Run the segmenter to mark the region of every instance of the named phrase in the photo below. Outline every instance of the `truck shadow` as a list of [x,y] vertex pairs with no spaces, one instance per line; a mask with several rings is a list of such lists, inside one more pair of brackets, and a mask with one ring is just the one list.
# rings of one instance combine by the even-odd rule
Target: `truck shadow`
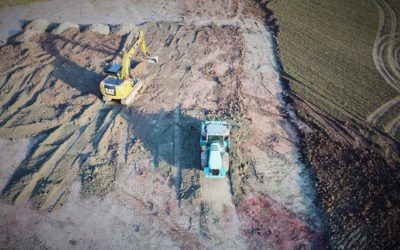
[[127,133],[131,133],[132,139],[136,142],[140,143],[144,148],[152,154],[152,164],[153,168],[157,169],[168,165],[173,166],[179,169],[200,169],[200,144],[199,146],[201,120],[186,114],[186,110],[182,110],[178,107],[173,110],[168,111],[164,110],[154,113],[145,113],[134,108],[128,107],[123,110],[123,117],[128,121],[130,129]]
[[201,120],[189,115],[177,105],[174,110],[166,111],[165,109],[155,113],[145,113],[130,107],[124,108],[122,112],[124,117],[128,122],[128,138],[131,142],[126,144],[127,151],[131,144],[135,145],[140,150],[135,153],[143,153],[150,152],[151,162],[146,171],[153,171],[159,174],[165,178],[171,180],[175,190],[178,203],[188,195],[187,192],[192,193],[200,187],[195,180],[187,191],[182,190],[182,184],[187,175],[196,176],[195,170],[201,170],[200,157],[200,128]]

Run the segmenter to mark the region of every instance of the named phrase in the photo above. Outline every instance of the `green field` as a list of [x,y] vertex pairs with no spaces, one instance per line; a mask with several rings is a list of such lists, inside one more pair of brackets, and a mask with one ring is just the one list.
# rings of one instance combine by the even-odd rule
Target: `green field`
[[[279,28],[278,41],[278,46],[280,50],[280,58],[285,72],[295,79],[289,82],[292,91],[326,112],[344,121],[350,121],[354,119],[365,121],[369,114],[388,101],[400,94],[390,86],[379,73],[373,59],[373,49],[379,26],[379,15],[378,8],[374,1],[352,0],[337,0],[333,1],[313,0],[280,0],[278,1],[271,1],[268,5],[276,17]],[[385,126],[399,114],[399,102],[393,108],[389,109],[377,123],[377,127],[383,130]],[[396,21],[392,16],[389,8],[384,9],[385,19],[383,33],[387,34],[396,27],[392,27],[391,23]],[[400,14],[400,1],[392,0],[387,2],[391,6],[393,13]],[[385,7],[383,0],[377,0],[378,3]],[[393,45],[398,48],[400,43]],[[400,18],[396,19],[398,24]]]

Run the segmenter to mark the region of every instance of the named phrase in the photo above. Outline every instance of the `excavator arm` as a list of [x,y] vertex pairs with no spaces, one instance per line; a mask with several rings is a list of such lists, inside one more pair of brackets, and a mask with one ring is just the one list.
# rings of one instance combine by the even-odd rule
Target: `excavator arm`
[[121,72],[121,79],[125,79],[129,77],[129,72],[131,60],[138,46],[140,46],[140,49],[144,56],[144,58],[150,62],[155,63],[153,62],[158,63],[158,58],[156,57],[150,57],[146,43],[144,39],[143,31],[141,29],[138,34],[137,38],[135,42],[128,52],[123,54],[123,60]]

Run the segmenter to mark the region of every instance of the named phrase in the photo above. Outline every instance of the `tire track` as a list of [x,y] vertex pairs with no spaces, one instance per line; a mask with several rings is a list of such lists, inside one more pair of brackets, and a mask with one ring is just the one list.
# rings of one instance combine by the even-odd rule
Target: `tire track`
[[[394,47],[400,43],[400,33],[397,33],[398,25],[397,23],[398,19],[395,10],[384,0],[380,2],[374,0],[378,10],[379,16],[379,23],[372,54],[373,56],[374,63],[381,77],[395,90],[400,93],[400,67],[398,60],[396,60],[398,48]],[[390,109],[399,104],[400,100],[400,96],[398,96],[393,99],[388,101],[379,107],[367,117],[367,121],[375,127],[378,123]],[[390,33],[385,35],[384,32],[387,16],[385,10],[389,12],[390,24]]]
[[400,41],[400,39],[396,39],[396,35],[400,34],[400,32],[396,34],[398,26],[398,18],[396,13],[392,7],[388,4],[386,0],[383,0],[383,2],[386,6],[390,13],[391,19],[391,29],[389,45],[387,53],[387,55],[389,59],[389,65],[392,71],[395,75],[398,81],[399,79],[400,81],[400,69],[396,67],[395,48],[395,44]]
[[[18,60],[18,63],[9,69],[7,69],[0,73],[0,76],[8,75],[12,75],[16,73],[26,69],[30,69],[33,65],[37,65],[42,64],[48,62],[50,62],[53,56],[48,54],[45,52],[41,51],[40,53],[32,54],[34,55],[29,55],[22,57]],[[28,57],[34,59],[30,60],[28,60],[29,62],[28,63],[24,63],[24,62]],[[2,85],[1,85],[0,89],[4,86]]]
[[364,249],[368,248],[368,244],[367,240],[365,236],[365,232],[361,231],[359,226],[355,225],[350,229],[345,227],[346,232],[337,242],[335,247],[338,249],[346,250],[347,249],[353,249],[356,247],[360,249]]
[[[396,44],[400,42],[400,37],[396,38],[400,33],[395,33],[395,34],[385,35],[380,38],[378,42],[378,46],[379,48],[377,53],[381,64],[383,65],[383,69],[386,75],[390,80],[392,85],[391,86],[396,89],[400,88],[400,84],[399,82],[400,78],[397,77],[397,74],[399,74],[398,69],[396,69],[395,60],[396,59],[392,58],[392,54],[394,54],[394,49],[392,48],[393,52],[388,48],[393,47],[393,44]],[[388,58],[386,59],[386,63],[385,62],[385,53]],[[391,39],[390,37],[393,35],[395,38]],[[385,64],[389,65],[390,69]]]
[[[83,135],[91,132],[90,128],[96,126],[96,124],[88,122],[77,129],[70,123],[62,126],[57,129],[39,146],[38,155],[33,155],[39,158],[43,157],[43,153],[41,154],[40,148],[44,148],[48,145],[52,145],[55,149],[50,156],[46,156],[47,160],[39,163],[40,165],[38,170],[33,173],[27,185],[24,187],[15,200],[15,204],[23,204],[29,201],[35,194],[35,190],[39,191],[41,187],[41,180],[47,181],[54,172],[58,169],[68,167],[66,168],[71,168],[67,165],[72,163],[70,163],[69,159],[66,161],[67,166],[64,164],[60,164],[64,157],[69,157],[66,155],[75,155],[79,156],[83,148],[80,147],[85,143],[79,144],[78,141],[86,136]],[[67,136],[66,140],[61,138],[64,137],[66,131],[70,131],[75,130],[71,136]],[[98,112],[93,115],[98,118]],[[54,145],[54,142],[57,142],[61,140],[61,142]],[[71,153],[71,149],[76,152]],[[79,147],[75,147],[77,143]]]
[[[384,32],[386,17],[384,10],[379,3],[375,0],[374,1],[378,9],[379,15],[379,25],[373,49],[373,57],[374,63],[378,71],[385,81],[398,92],[400,92],[400,87],[394,80],[388,69],[384,60],[383,53],[382,43],[387,37],[383,34]],[[393,36],[395,35],[391,33],[392,37]]]
[[400,115],[399,115],[396,117],[391,121],[389,123],[385,128],[385,132],[386,132],[391,135],[394,136],[396,135],[396,133],[400,128]]
[[[1,92],[4,93],[14,93],[5,96],[1,98],[2,102],[1,105],[0,122],[0,126],[4,125],[4,121],[8,120],[6,115],[8,111],[9,108],[16,102],[18,98],[23,92],[24,89],[20,88],[16,90],[13,90],[18,87],[12,86],[6,91]],[[32,79],[35,72],[31,72],[21,78],[23,79],[21,82],[22,84]]]
[[[60,200],[64,194],[68,192],[68,189],[78,175],[81,166],[86,163],[87,159],[95,154],[99,154],[104,157],[108,153],[106,152],[99,153],[100,149],[98,148],[108,143],[108,139],[103,136],[112,128],[112,124],[114,124],[116,116],[121,113],[121,108],[113,109],[107,109],[103,106],[98,112],[94,113],[95,118],[89,120],[97,121],[92,123],[87,123],[85,129],[80,136],[65,155],[64,161],[58,171],[66,173],[62,178],[61,183],[56,186],[51,188],[50,193],[42,203],[41,208],[44,209],[51,210]],[[100,113],[104,110],[108,113],[104,116],[101,116]],[[89,138],[91,138],[91,143],[87,143]],[[61,173],[57,173],[56,177]],[[107,140],[107,141],[102,142],[102,140]]]
[[400,70],[400,46],[398,46],[395,50],[394,54],[396,67],[397,68]]
[[[5,193],[3,189],[3,195],[6,200],[13,200],[15,204],[24,204],[33,199],[34,205],[36,199],[39,208],[51,210],[58,203],[63,195],[68,192],[69,187],[77,177],[79,166],[82,162],[85,156],[82,152],[94,150],[87,150],[88,147],[96,147],[109,127],[116,115],[120,113],[121,109],[106,109],[108,113],[104,118],[99,117],[100,111],[105,109],[104,105],[99,106],[100,102],[95,102],[85,107],[87,108],[76,115],[65,124],[53,130],[47,137],[24,162],[18,169],[29,169],[34,172],[26,179],[24,176],[16,178],[24,178],[24,184],[16,186],[9,183]],[[61,172],[65,174],[59,183],[57,180]],[[91,144],[86,144],[88,138],[92,138]],[[47,184],[52,184],[49,188]],[[25,171],[28,175],[30,173]]]
[[[10,74],[6,77],[5,81],[6,83],[2,86],[0,96],[2,97],[1,100],[1,104],[2,110],[1,115],[3,115],[10,106],[14,103],[18,96],[26,87],[33,78],[37,72],[39,72],[40,68],[38,68],[33,71],[27,68],[17,74]],[[12,95],[8,94],[10,93],[14,93]]]
[[[101,120],[101,127],[97,129],[95,123],[93,123],[87,132],[83,131],[87,134],[82,136],[83,138],[82,143],[79,143],[77,139],[76,142],[68,153],[70,155],[73,157],[73,161],[69,160],[65,163],[64,168],[68,168],[67,175],[63,176],[62,182],[55,187],[51,189],[50,193],[46,199],[43,203],[42,208],[50,211],[54,208],[61,199],[64,194],[68,192],[69,187],[71,186],[73,182],[76,178],[81,165],[85,162],[88,157],[98,150],[99,145],[101,145],[100,141],[104,138],[105,133],[109,130],[111,126],[115,121],[115,117],[120,113],[122,108],[109,110],[105,118],[101,118],[97,112],[97,121]],[[92,144],[85,144],[86,138],[88,137],[93,138]],[[95,150],[92,149],[95,147]]]
[[118,168],[119,154],[123,154],[127,151],[117,152],[121,147],[117,145],[121,142],[117,139],[121,137],[119,133],[124,133],[124,127],[128,125],[122,121],[123,118],[119,116],[124,109],[120,105],[109,107],[109,105],[103,105],[103,107],[96,112],[98,115],[90,130],[85,136],[83,140],[79,142],[76,154],[79,155],[76,162],[79,170],[78,177],[79,175],[82,187],[81,192],[82,196],[87,197],[105,194],[114,189],[114,183]]
[[382,105],[367,117],[367,121],[371,123],[371,125],[375,126],[379,121],[386,113],[389,110],[393,107],[399,104],[400,104],[400,96],[395,97],[395,98],[388,101]]
[[[130,136],[129,131],[129,124],[128,124],[122,128],[120,132],[119,139],[120,142],[118,148],[119,155],[118,156],[117,162],[119,166],[123,166],[122,165],[127,163],[128,159],[128,149],[130,144],[129,140]],[[119,113],[124,116],[127,114],[121,110],[122,111]]]
[[243,4],[242,0],[236,0],[238,1],[233,1],[232,7],[230,8],[233,8],[234,15],[229,16],[228,14],[227,17],[226,15],[227,19],[240,19],[241,16],[243,11]]
[[117,108],[108,110],[108,112],[105,118],[97,121],[98,123],[101,122],[101,126],[97,129],[96,130],[94,138],[91,141],[92,145],[97,149],[100,141],[103,139],[104,135],[109,128],[113,121],[114,122],[115,121],[115,117],[121,112],[122,108],[120,107]]
[[34,173],[31,177],[29,181],[26,185],[18,195],[15,200],[15,205],[20,205],[24,204],[29,201],[34,194],[34,190],[38,188],[41,184],[40,180],[47,179],[51,173],[63,157],[77,141],[81,134],[80,131],[76,131],[75,133],[60,144],[60,145],[56,146],[56,149],[46,161],[40,166],[39,170]]
[[[48,62],[32,73],[25,77],[23,79],[19,85],[14,84],[18,89],[15,94],[10,97],[2,106],[3,111],[0,116],[1,118],[0,126],[4,126],[15,115],[20,111],[34,102],[37,98],[39,94],[43,92],[48,88],[50,80],[53,71],[53,67],[49,64],[53,61],[48,61]],[[20,103],[23,102],[23,104]]]

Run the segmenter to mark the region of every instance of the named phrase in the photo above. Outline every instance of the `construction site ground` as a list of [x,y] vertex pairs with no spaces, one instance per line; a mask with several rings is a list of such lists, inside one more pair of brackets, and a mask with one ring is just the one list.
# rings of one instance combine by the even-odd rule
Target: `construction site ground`
[[[291,122],[296,118],[283,99],[273,34],[259,17],[256,7],[247,2],[222,1],[218,4],[205,1],[187,1],[160,4],[145,1],[128,5],[145,17],[135,19],[127,14],[121,18],[135,24],[146,21],[135,28],[143,30],[151,53],[160,57],[159,64],[139,64],[134,71],[145,86],[131,106],[126,107],[117,102],[103,103],[98,86],[104,76],[104,69],[111,63],[120,60],[118,53],[124,45],[124,36],[120,34],[101,34],[95,30],[70,28],[60,32],[37,32],[27,29],[12,42],[0,47],[0,107],[0,186],[2,190],[0,208],[0,246],[7,248],[99,248],[103,249],[160,248],[260,248],[291,249],[320,247],[324,245],[324,227],[315,199],[314,183],[300,156],[298,135]],[[228,120],[232,125],[232,146],[229,178],[206,180],[201,170],[199,144],[200,122],[205,119]],[[108,2],[110,13],[123,1]],[[106,1],[88,1],[93,5],[102,7]],[[79,6],[68,5],[71,17]],[[38,3],[33,9],[39,9],[47,3]],[[108,20],[98,19],[93,21],[104,23]]]

